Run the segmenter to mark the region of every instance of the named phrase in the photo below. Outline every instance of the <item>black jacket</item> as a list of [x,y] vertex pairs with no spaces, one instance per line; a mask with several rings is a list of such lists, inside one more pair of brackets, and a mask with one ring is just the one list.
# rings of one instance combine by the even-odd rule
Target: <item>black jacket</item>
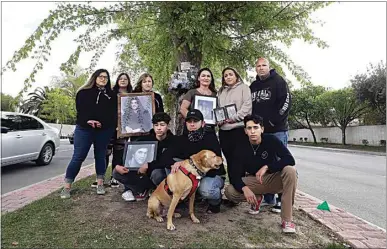
[[[99,93],[98,87],[94,87],[89,89],[83,89],[79,91],[76,96],[76,103],[77,117],[76,124],[86,128],[92,127],[86,123],[90,120],[95,120],[101,123],[102,129],[106,128],[117,127],[117,95],[112,91],[107,91],[105,96],[104,92]],[[106,96],[107,94],[110,98],[110,99]]]
[[289,91],[288,86],[285,80],[272,69],[268,78],[264,80],[260,80],[258,76],[254,82],[250,85],[250,89],[252,94],[252,105],[253,103],[252,113],[258,115],[262,117],[264,121],[265,132],[269,133],[273,133],[281,131],[288,131],[288,117],[289,111],[291,107],[291,95]]
[[[270,134],[262,134],[262,139],[258,149],[256,145],[252,146],[247,136],[243,142],[237,146],[233,156],[232,164],[230,177],[230,181],[236,190],[242,192],[242,189],[245,185],[242,179],[246,172],[252,175],[256,174],[260,168],[266,165],[268,166],[268,173],[272,173],[280,171],[286,166],[295,166],[295,161],[292,155],[285,145],[274,135]],[[257,150],[254,156],[253,148]]]
[[154,91],[155,107],[155,113],[161,112],[165,112],[164,111],[163,103],[161,95],[155,92]]
[[[184,160],[189,158],[190,156],[199,152],[202,150],[209,150],[213,151],[216,155],[221,157],[221,148],[218,140],[214,132],[210,132],[208,133],[206,132],[202,140],[196,142],[192,142],[188,140],[188,135],[184,134],[180,136],[176,136],[176,139],[172,147],[165,152],[161,157],[152,167],[157,168],[170,168],[175,162],[174,158],[182,159]],[[213,177],[217,175],[224,175],[226,172],[223,163],[220,168],[216,170],[214,169],[210,170],[206,175],[207,176]]]

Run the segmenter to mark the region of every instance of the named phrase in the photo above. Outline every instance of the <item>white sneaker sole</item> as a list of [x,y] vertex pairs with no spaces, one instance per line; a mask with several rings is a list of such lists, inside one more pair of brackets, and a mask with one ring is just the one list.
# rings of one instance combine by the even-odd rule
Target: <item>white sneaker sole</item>
[[296,233],[296,230],[292,228],[286,228],[282,229],[283,233],[292,234],[292,233]]

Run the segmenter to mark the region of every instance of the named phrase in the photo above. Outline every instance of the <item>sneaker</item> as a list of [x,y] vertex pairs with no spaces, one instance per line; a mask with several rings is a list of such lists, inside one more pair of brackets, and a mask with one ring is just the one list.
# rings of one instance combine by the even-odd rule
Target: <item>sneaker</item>
[[221,204],[217,204],[219,205],[209,205],[206,211],[206,212],[211,214],[218,213],[220,212],[220,208]]
[[60,195],[61,199],[67,199],[71,197],[70,193],[70,189],[68,188],[63,188]]
[[256,204],[252,204],[248,212],[250,214],[254,215],[259,214],[260,210],[260,207],[263,200],[263,195],[260,195],[260,196],[257,200]]
[[278,203],[274,206],[273,207],[271,210],[272,212],[277,213],[281,213],[281,202],[276,202]]
[[261,204],[262,208],[264,206],[275,206],[276,203],[275,198],[270,202],[266,202],[266,201],[264,198]]
[[100,195],[104,195],[106,193],[105,189],[103,185],[97,185],[97,194]]
[[104,180],[103,184],[105,185],[103,186],[110,187],[111,187],[111,181],[109,180]]
[[293,222],[282,221],[282,226],[281,224],[282,230],[285,233],[294,233],[296,232],[295,225]]
[[122,198],[126,201],[131,202],[136,200],[131,190],[129,190],[125,191],[122,195]]
[[144,192],[140,193],[138,193],[135,197],[136,201],[141,201],[146,200],[147,197],[149,197],[149,190],[145,190]]
[[94,181],[91,185],[92,188],[97,188],[98,184],[96,180],[95,183]]
[[113,188],[118,188],[119,186],[119,184],[117,180],[113,178],[112,178],[110,182],[110,186]]

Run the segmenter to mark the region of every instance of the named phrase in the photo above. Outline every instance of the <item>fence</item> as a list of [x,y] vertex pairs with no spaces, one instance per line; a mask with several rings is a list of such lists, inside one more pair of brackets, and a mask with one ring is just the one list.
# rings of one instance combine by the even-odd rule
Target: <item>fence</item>
[[[386,125],[376,125],[372,126],[355,126],[347,127],[346,132],[346,143],[348,144],[361,145],[365,143],[374,146],[385,145],[386,137]],[[342,134],[341,130],[337,127],[329,127],[327,128],[314,128],[315,135],[318,142],[325,141],[329,143],[335,143],[342,144]],[[295,130],[289,130],[289,141],[293,141],[295,137],[296,141],[299,141],[302,139],[304,142],[306,137],[308,142],[313,142],[313,137],[311,131],[308,129],[297,129]]]

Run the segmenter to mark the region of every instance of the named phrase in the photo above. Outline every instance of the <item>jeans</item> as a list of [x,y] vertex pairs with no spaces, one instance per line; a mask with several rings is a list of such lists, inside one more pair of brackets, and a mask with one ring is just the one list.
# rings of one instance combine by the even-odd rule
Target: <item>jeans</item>
[[[271,133],[275,136],[287,147],[288,143],[288,131],[282,131],[273,133]],[[271,204],[275,204],[276,202],[274,199],[274,194],[265,194],[264,197],[265,202]],[[278,194],[277,202],[280,202],[282,194]]]
[[116,171],[116,169],[114,169],[112,174],[114,179],[116,179],[116,180],[124,185],[124,191],[130,190],[135,194],[142,193],[146,190],[148,190],[154,188],[154,186],[152,182],[148,176],[144,175],[145,176],[138,175],[136,171],[129,171],[129,172],[125,174],[121,174]]
[[115,128],[98,129],[94,128],[86,128],[76,125],[74,133],[74,150],[72,158],[66,170],[65,183],[73,183],[76,177],[80,170],[82,164],[86,158],[92,144],[94,147],[95,167],[97,179],[103,179],[106,171],[106,162],[105,158],[107,147],[112,136]]
[[150,177],[151,180],[155,186],[158,186],[166,177],[167,176],[166,169],[156,169],[151,172]]
[[[217,175],[214,177],[203,177],[200,181],[199,186],[197,190],[197,192],[202,198],[207,200],[209,205],[219,205],[221,202],[222,198],[221,194],[221,190],[224,186],[224,179]],[[171,173],[171,170],[166,168],[165,171],[167,175]]]

